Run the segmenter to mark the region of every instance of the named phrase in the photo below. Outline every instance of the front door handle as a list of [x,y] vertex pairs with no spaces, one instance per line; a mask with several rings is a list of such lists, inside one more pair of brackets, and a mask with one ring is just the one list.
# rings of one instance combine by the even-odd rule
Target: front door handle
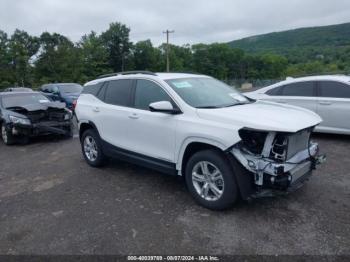
[[319,104],[322,105],[330,105],[333,103],[330,101],[319,101]]
[[94,107],[93,110],[95,112],[100,112],[100,111],[99,107]]
[[136,113],[133,113],[129,115],[129,118],[132,119],[138,119],[139,117],[140,116]]

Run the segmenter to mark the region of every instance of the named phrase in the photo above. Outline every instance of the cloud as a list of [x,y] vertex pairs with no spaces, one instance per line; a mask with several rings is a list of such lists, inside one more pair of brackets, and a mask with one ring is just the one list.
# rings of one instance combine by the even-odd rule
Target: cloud
[[171,40],[174,44],[224,42],[252,35],[301,27],[326,25],[346,22],[350,22],[350,0],[292,0],[288,1],[274,0],[252,0],[248,1],[240,0],[218,0],[214,1],[206,0],[124,0],[69,0],[0,0],[0,29],[10,34],[17,28],[24,30],[34,35],[40,35],[43,31],[56,32],[66,35],[74,41],[78,41],[83,35],[93,30],[99,33],[107,29],[110,22],[122,22],[131,28],[131,40],[135,42],[140,40],[151,39],[154,44],[158,45],[165,40],[165,36],[162,32],[167,29],[175,30],[175,34],[171,34]]

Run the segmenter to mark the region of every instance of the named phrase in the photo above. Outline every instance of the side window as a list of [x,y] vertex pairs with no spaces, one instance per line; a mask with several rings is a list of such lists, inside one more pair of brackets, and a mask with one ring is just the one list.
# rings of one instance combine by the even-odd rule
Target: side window
[[83,89],[82,94],[91,94],[95,96],[97,96],[98,93],[103,84],[103,82],[99,82],[99,83],[91,85],[85,86]]
[[314,82],[310,81],[306,81],[308,82],[300,82],[288,84],[283,87],[282,94],[284,96],[303,96],[310,97],[314,96]]
[[279,86],[279,87],[274,88],[267,91],[266,94],[272,96],[277,96],[281,95],[282,87],[283,86]]
[[105,92],[105,102],[111,104],[121,106],[128,106],[130,105],[130,101],[132,86],[132,80],[124,79],[122,80],[118,80],[110,81],[107,88]]
[[318,85],[319,87],[319,96],[321,97],[340,98],[350,98],[350,86],[340,82],[330,81],[320,81]]
[[151,81],[147,80],[137,80],[136,88],[135,93],[134,107],[139,109],[148,110],[149,110],[149,104],[154,103],[152,102],[167,101],[172,102],[171,98],[168,95],[160,86]]

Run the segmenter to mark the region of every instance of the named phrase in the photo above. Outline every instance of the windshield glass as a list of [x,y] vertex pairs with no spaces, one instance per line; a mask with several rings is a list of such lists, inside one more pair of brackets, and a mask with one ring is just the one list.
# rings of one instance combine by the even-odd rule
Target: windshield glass
[[17,94],[15,95],[7,95],[2,97],[2,104],[4,108],[21,107],[19,106],[25,105],[41,103],[45,103],[50,102],[46,97],[40,94]]
[[80,85],[76,84],[65,84],[63,85],[59,85],[59,89],[61,93],[81,93],[83,89],[84,88]]
[[178,79],[165,80],[183,100],[188,104],[193,107],[198,108],[218,108],[232,106],[240,104],[249,102],[247,98],[241,95],[238,91],[222,82],[212,78],[182,78]]

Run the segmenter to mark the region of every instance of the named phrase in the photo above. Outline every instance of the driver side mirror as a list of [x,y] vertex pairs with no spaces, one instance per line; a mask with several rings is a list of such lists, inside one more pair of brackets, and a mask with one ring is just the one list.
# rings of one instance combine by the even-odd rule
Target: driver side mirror
[[174,108],[172,104],[168,101],[158,101],[160,102],[155,102],[150,104],[149,107],[150,111],[153,112],[159,112],[171,114],[180,114],[181,112],[178,108]]

